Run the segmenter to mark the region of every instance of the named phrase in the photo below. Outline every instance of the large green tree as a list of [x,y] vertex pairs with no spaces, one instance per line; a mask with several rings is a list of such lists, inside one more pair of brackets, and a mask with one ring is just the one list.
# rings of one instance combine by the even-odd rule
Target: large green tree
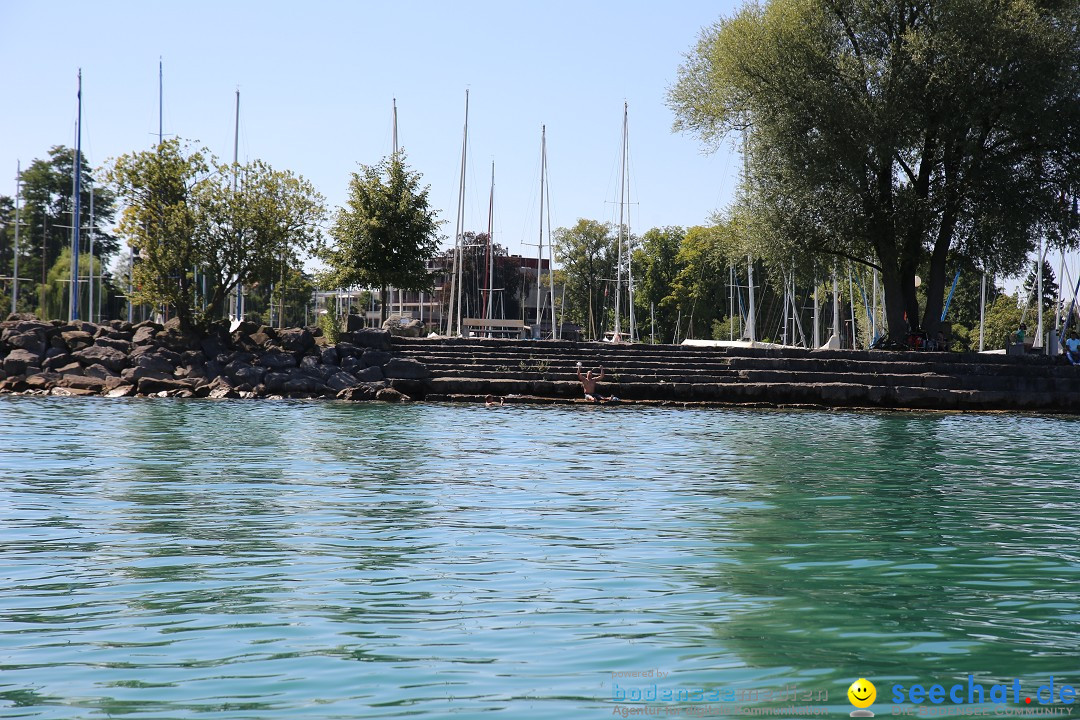
[[333,287],[367,287],[379,289],[383,320],[386,316],[388,287],[411,291],[430,291],[432,280],[427,264],[437,251],[439,221],[429,203],[429,186],[420,187],[421,175],[406,166],[404,153],[399,151],[375,165],[360,165],[360,171],[352,176],[347,207],[340,209],[330,232],[334,244],[320,248],[319,255],[329,268],[320,280],[322,284]]
[[[741,201],[742,211],[756,218],[765,252],[788,258],[833,255],[876,266],[882,273],[890,338],[902,341],[909,320],[932,333],[937,327],[947,286],[950,249],[978,259],[982,268],[997,274],[1017,272],[1039,231],[1067,227],[1065,241],[1075,240],[1075,225],[1065,219],[1080,181],[1080,3],[1055,0],[772,0],[750,6],[704,30],[668,94],[678,129],[696,134],[712,148],[730,134],[744,134],[747,162]],[[925,308],[920,308],[914,282],[918,267],[928,265]]]
[[640,244],[633,257],[636,287],[635,300],[638,306],[638,316],[648,323],[654,314],[657,335],[662,341],[673,336],[678,318],[678,309],[675,303],[670,301],[672,286],[682,267],[676,258],[686,232],[680,227],[651,228],[641,236]]
[[150,150],[125,155],[116,160],[108,176],[125,205],[117,231],[140,253],[134,270],[135,288],[133,302],[172,307],[184,330],[198,330],[222,315],[229,296],[240,284],[271,283],[285,269],[300,265],[301,257],[319,237],[318,223],[324,217],[323,200],[307,181],[289,172],[275,171],[261,160],[243,165],[219,165],[210,153],[192,148],[177,139],[171,139]]
[[555,258],[562,264],[566,298],[564,310],[567,319],[584,327],[588,338],[595,339],[599,337],[605,310],[605,291],[616,272],[617,254],[617,238],[610,225],[580,218],[572,228],[558,228],[554,234]]

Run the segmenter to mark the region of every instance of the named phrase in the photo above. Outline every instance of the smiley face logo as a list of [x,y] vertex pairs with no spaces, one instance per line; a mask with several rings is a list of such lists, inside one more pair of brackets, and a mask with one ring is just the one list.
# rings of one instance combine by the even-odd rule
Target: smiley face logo
[[876,698],[876,688],[872,683],[864,678],[858,678],[848,689],[847,695],[851,704],[858,709],[849,714],[852,717],[874,717],[874,712],[865,709],[873,704]]

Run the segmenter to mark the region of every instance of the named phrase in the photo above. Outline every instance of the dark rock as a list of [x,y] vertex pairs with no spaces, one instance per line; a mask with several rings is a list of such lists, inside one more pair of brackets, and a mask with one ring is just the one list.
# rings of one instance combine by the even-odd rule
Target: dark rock
[[123,385],[119,385],[104,392],[104,396],[110,398],[130,397],[135,394],[136,390],[135,386],[125,384]]
[[349,313],[346,318],[344,331],[352,333],[363,329],[364,322],[364,318],[360,315]]
[[39,330],[32,330],[30,331],[13,333],[5,338],[5,342],[13,348],[24,349],[40,356],[44,353],[48,344],[45,338],[45,334]]
[[392,388],[382,388],[376,394],[376,399],[381,401],[402,403],[410,401],[409,400],[408,396]]
[[364,366],[360,358],[354,356],[350,356],[343,359],[340,366],[343,371],[353,372],[362,369]]
[[184,335],[177,331],[171,329],[165,332],[160,332],[155,336],[154,341],[160,347],[167,348],[174,351],[181,351],[189,349],[193,345],[198,348],[198,343],[192,338]]
[[28,389],[47,390],[54,386],[62,377],[59,373],[51,372],[44,372],[28,376],[25,380]]
[[348,357],[360,354],[362,350],[352,343],[346,342],[339,342],[335,345],[339,358],[343,360]]
[[166,373],[141,367],[124,369],[119,376],[126,382],[136,383],[144,378],[165,379],[173,379],[172,373]]
[[259,346],[248,334],[237,331],[230,334],[230,341],[232,346],[248,352],[253,352],[259,350]]
[[132,342],[136,345],[144,345],[153,342],[158,330],[154,324],[146,325],[141,323],[137,325],[133,335]]
[[108,377],[104,379],[105,387],[106,391],[119,387],[123,385],[127,385],[131,384],[126,382],[119,377]]
[[179,317],[173,317],[164,323],[163,329],[171,331],[179,331],[181,327],[181,323]]
[[[125,353],[132,352],[133,346],[130,341],[116,339],[106,336],[96,338],[94,345],[105,347],[110,347]],[[76,348],[72,347],[73,350],[82,348]]]
[[156,353],[153,354],[147,353],[138,356],[134,363],[135,366],[150,370],[171,374],[176,370],[176,364]]
[[26,322],[38,322],[33,313],[11,313],[6,317],[5,322],[13,323]]
[[408,396],[412,399],[423,400],[427,394],[427,388],[426,381],[422,380],[408,379],[393,379],[390,384],[392,388]]
[[200,350],[189,350],[180,354],[178,362],[179,365],[189,366],[194,365],[200,365],[206,363],[206,355]]
[[140,394],[149,395],[161,392],[171,392],[183,390],[190,390],[192,386],[188,381],[177,379],[160,379],[152,377],[144,377],[138,380],[138,391]]
[[250,335],[259,331],[260,325],[250,321],[245,320],[236,324],[236,328],[233,328],[233,332],[238,332],[242,334],[250,336]]
[[388,378],[417,379],[423,379],[431,376],[427,367],[418,361],[406,358],[394,358],[387,363],[383,369],[384,375]]
[[173,374],[177,378],[200,379],[205,379],[205,368],[201,365],[185,365],[176,369]]
[[226,352],[226,346],[222,339],[216,335],[211,335],[201,339],[200,346],[206,358],[214,358]]
[[346,388],[338,392],[336,396],[338,399],[352,401],[362,401],[375,399],[376,391],[366,385],[359,385],[352,387]]
[[369,349],[363,353],[361,358],[362,362],[365,367],[380,366],[384,366],[394,358],[389,352]]
[[70,364],[74,359],[69,353],[62,353],[49,357],[47,356],[42,363],[42,368],[45,370],[54,370],[57,368]]
[[99,378],[103,380],[111,378],[119,378],[118,374],[99,364],[88,366],[82,373],[87,376]]
[[95,364],[100,364],[113,371],[119,371],[123,369],[127,366],[128,362],[127,356],[118,350],[112,348],[97,346],[92,346],[74,353],[74,357],[87,366]]
[[25,349],[19,348],[10,352],[3,360],[3,370],[9,376],[20,375],[27,371],[29,367],[37,367],[40,360],[40,355]]
[[252,386],[262,384],[267,372],[266,367],[254,366],[245,366],[235,371],[233,375],[239,384],[245,384]]
[[339,362],[339,355],[336,347],[324,347],[321,352],[321,362],[325,365],[337,366]]
[[276,352],[268,352],[258,359],[257,364],[268,368],[272,370],[278,370],[296,367],[297,363],[294,355],[288,353]]
[[131,342],[133,338],[133,332],[114,329],[110,329],[102,336],[115,340]]
[[78,375],[64,375],[55,384],[60,387],[91,390],[96,393],[102,392],[105,388],[105,381],[101,378]]
[[323,365],[316,356],[307,356],[302,359],[299,367],[302,372],[311,377],[324,381],[338,370],[336,367]]
[[270,343],[274,338],[273,330],[266,326],[261,326],[259,330],[249,335],[250,340],[256,345],[260,347],[264,347]]
[[351,341],[355,344],[362,347],[383,350],[390,350],[391,346],[391,336],[389,332],[384,330],[372,328],[365,328],[351,333]]
[[339,371],[328,378],[326,382],[327,387],[335,391],[340,391],[358,384],[358,380],[355,376],[343,371]]
[[315,343],[313,336],[306,328],[289,328],[281,331],[278,335],[279,342],[284,349],[293,352],[303,352],[313,347]]
[[290,374],[281,372],[268,372],[263,379],[263,383],[269,392],[277,392],[282,390],[286,382],[290,380]]
[[285,393],[315,393],[327,389],[325,384],[313,378],[307,377],[302,377],[286,381],[281,388]]
[[[56,372],[62,375],[83,375],[84,373],[82,366],[77,362],[73,361],[66,365],[56,368]],[[100,367],[99,365],[94,367]]]
[[382,368],[378,366],[371,366],[354,373],[357,379],[362,382],[377,382],[384,379],[384,374]]
[[54,335],[49,338],[48,343],[48,347],[59,349],[66,352],[70,349],[68,344],[67,344],[62,336],[58,335]]

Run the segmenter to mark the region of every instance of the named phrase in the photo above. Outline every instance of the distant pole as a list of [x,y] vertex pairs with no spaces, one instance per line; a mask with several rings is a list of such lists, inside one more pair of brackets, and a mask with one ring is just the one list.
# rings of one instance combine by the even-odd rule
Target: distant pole
[[637,334],[634,299],[634,285],[632,267],[632,246],[630,200],[629,142],[628,135],[628,112],[627,105],[624,101],[624,164],[626,176],[627,198],[626,231],[627,253],[628,318],[630,342],[634,342],[638,339]]
[[857,349],[857,340],[856,321],[854,304],[855,298],[853,290],[852,271],[849,263],[848,277],[849,281],[849,290],[851,317],[851,334],[852,350]]
[[127,299],[128,323],[133,323],[133,303],[132,299],[133,289],[133,276],[134,256],[133,247],[129,244],[129,262],[128,285]]
[[546,145],[546,134],[543,145],[543,162],[545,170],[545,187],[547,195],[547,241],[549,260],[549,289],[552,324],[552,339],[557,340],[561,339],[561,323],[556,324],[555,307],[554,276],[554,251],[552,235],[550,192],[550,176],[546,171],[547,164]]
[[11,304],[11,313],[17,312],[17,304],[19,272],[18,266],[19,260],[20,212],[21,180],[21,162],[17,160],[16,186],[15,231],[14,247],[13,252],[14,257],[13,262],[13,280]]
[[876,340],[878,335],[877,330],[877,323],[878,313],[877,309],[878,305],[878,285],[877,270],[875,267],[872,271],[872,318],[873,318],[871,332],[872,330],[872,340]]
[[94,321],[94,214],[94,189],[91,183],[89,197],[90,201],[88,230],[89,234],[89,270],[88,319],[92,324]]
[[755,291],[753,277],[753,265],[752,256],[748,254],[748,288],[749,296],[748,311],[747,328],[749,341],[752,343],[756,342],[756,330]]
[[78,106],[76,128],[76,146],[73,161],[74,187],[73,196],[73,211],[72,256],[71,261],[72,279],[69,308],[70,321],[79,321],[79,265],[81,210],[80,198],[81,194],[81,67],[78,73],[78,83],[77,102]]
[[655,303],[650,301],[650,326],[651,330],[650,335],[650,340],[651,344],[655,344]]
[[1037,266],[1037,286],[1038,326],[1034,346],[1037,347],[1043,347],[1043,324],[1044,320],[1043,299],[1043,265],[1044,261],[1043,244],[1043,239],[1040,234],[1039,243],[1039,256]]
[[[239,128],[240,94],[238,87],[235,92],[234,136],[233,182],[233,192],[235,196],[237,190],[238,170],[238,144]],[[242,280],[237,285],[237,296],[236,319],[240,321],[244,321],[244,290]]]
[[495,164],[493,159],[492,163],[491,184],[489,199],[489,209],[487,255],[487,260],[486,264],[487,276],[485,291],[484,318],[488,320],[492,319],[493,264],[494,260],[492,249],[493,237],[493,216],[494,200],[495,178]]
[[159,148],[163,141],[163,62],[161,56],[159,56]]
[[457,321],[457,334],[461,333],[460,310],[461,283],[459,277],[461,272],[462,256],[462,248],[463,218],[465,198],[465,186],[467,155],[469,100],[469,89],[465,91],[465,116],[459,186],[458,202],[455,232],[450,294],[447,309],[446,334],[451,337],[454,333],[455,317]]
[[626,142],[628,105],[624,100],[624,116],[622,138],[622,146],[620,172],[620,196],[618,241],[615,304],[614,337],[618,338],[621,334],[621,299],[623,252],[623,239],[626,226],[624,218],[626,187]]
[[735,274],[734,265],[730,263],[729,268],[729,314],[728,318],[729,330],[729,341],[733,341],[734,337],[734,294]]
[[[545,194],[546,126],[542,124],[541,161],[540,198],[539,208],[540,216],[537,265],[537,275],[536,320],[533,337],[539,339],[540,335],[540,326],[542,318],[541,304],[542,294],[542,282],[541,275],[544,241],[544,204]],[[554,327],[554,313],[552,313],[553,320],[552,324]]]
[[979,350],[981,353],[984,349],[984,336],[985,314],[986,288],[986,275],[985,271],[982,275],[981,287],[980,310],[979,341]]
[[393,98],[393,129],[392,133],[393,153],[396,156],[398,152],[398,120],[396,102],[396,98]]
[[815,349],[820,348],[821,344],[820,333],[820,313],[819,315],[820,306],[818,294],[818,282],[815,277],[814,281],[813,304],[814,302],[813,314],[813,343]]
[[837,347],[841,347],[841,333],[840,322],[841,313],[839,293],[839,288],[836,273],[836,267],[834,263],[832,274],[833,313],[833,333],[837,339]]

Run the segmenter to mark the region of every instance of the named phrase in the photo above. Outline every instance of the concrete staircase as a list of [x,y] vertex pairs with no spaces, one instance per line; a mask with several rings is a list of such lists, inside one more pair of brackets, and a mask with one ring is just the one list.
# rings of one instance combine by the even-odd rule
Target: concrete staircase
[[736,348],[472,339],[427,339],[393,338],[394,354],[423,363],[431,375],[427,380],[409,381],[403,391],[432,400],[478,401],[490,394],[522,402],[582,402],[583,394],[575,373],[578,360],[587,369],[605,368],[605,381],[598,384],[598,393],[632,402],[769,406],[881,407],[950,410],[1014,410],[1056,412],[1080,412],[1080,368],[1039,356],[1013,357],[967,353],[898,352]]

